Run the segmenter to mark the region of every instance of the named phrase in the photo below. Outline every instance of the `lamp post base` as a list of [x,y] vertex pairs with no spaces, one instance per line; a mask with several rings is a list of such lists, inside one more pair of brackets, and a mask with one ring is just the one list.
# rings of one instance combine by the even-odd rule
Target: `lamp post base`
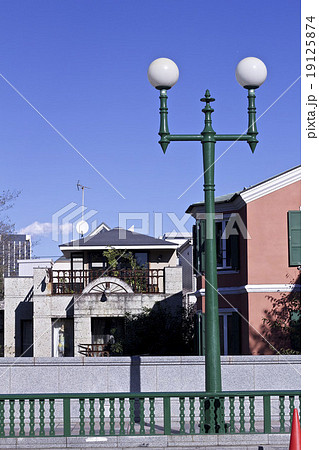
[[205,421],[203,425],[203,430],[207,434],[223,434],[227,433],[228,428],[228,424],[225,423],[224,416],[224,398],[218,397],[213,397],[213,396],[205,399],[204,405],[205,409]]

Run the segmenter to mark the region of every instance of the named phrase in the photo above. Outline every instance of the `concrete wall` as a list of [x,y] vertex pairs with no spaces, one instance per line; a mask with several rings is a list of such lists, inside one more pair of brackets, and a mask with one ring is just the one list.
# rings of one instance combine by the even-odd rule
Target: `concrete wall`
[[[0,393],[50,393],[117,392],[147,392],[204,391],[204,357],[193,356],[173,357],[131,357],[91,358],[78,357],[74,358],[0,358]],[[300,356],[234,356],[222,357],[222,370],[223,390],[300,390]]]
[[43,259],[36,259],[18,260],[19,268],[19,277],[26,277],[33,276],[33,272],[34,268],[52,268],[53,264],[53,260],[51,259],[47,259],[41,258]]

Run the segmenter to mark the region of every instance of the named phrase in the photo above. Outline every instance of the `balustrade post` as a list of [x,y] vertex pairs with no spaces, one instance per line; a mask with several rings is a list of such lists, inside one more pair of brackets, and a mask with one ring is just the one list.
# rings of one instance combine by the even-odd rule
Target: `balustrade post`
[[64,436],[71,436],[71,422],[70,403],[70,398],[66,397],[64,397],[63,400],[63,418],[64,432]]
[[271,399],[270,395],[264,395],[263,400],[263,404],[264,424],[264,433],[266,434],[270,434],[271,432],[271,404],[270,399]]
[[171,433],[171,408],[170,401],[171,401],[170,397],[165,397],[163,398],[164,404],[164,434],[166,435],[170,435]]

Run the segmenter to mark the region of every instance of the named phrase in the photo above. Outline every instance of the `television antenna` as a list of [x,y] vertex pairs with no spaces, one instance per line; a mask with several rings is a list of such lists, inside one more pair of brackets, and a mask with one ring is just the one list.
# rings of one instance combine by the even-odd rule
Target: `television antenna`
[[80,185],[80,180],[78,180],[77,187],[78,192],[81,188],[82,192],[82,206],[81,221],[76,224],[76,228],[77,232],[81,235],[81,238],[83,238],[83,235],[88,232],[89,227],[88,223],[84,220],[84,193],[85,189],[90,189],[90,187],[85,186],[81,184]]

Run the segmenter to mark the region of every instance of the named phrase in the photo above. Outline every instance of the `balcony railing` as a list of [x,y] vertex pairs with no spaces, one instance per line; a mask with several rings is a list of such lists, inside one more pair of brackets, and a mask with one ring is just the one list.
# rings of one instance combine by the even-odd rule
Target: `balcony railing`
[[79,344],[78,348],[78,352],[84,356],[89,357],[106,357],[110,356],[110,352],[109,347],[105,344]]
[[[135,293],[164,293],[164,269],[152,269],[143,268],[139,269],[122,269],[118,270],[114,269],[101,269],[79,270],[50,270],[50,281],[52,284],[52,294],[80,294],[87,285],[93,281],[103,277],[113,277],[123,281],[129,285]],[[103,286],[101,284],[101,290],[108,290],[108,292],[121,292],[119,287],[117,291],[115,284],[110,283]]]
[[300,414],[300,391],[241,391],[239,392],[224,392],[217,394],[187,392],[179,393],[126,393],[42,394],[0,395],[0,438],[12,437],[103,436],[183,435],[214,434],[281,434],[290,432],[294,408],[298,409]]

